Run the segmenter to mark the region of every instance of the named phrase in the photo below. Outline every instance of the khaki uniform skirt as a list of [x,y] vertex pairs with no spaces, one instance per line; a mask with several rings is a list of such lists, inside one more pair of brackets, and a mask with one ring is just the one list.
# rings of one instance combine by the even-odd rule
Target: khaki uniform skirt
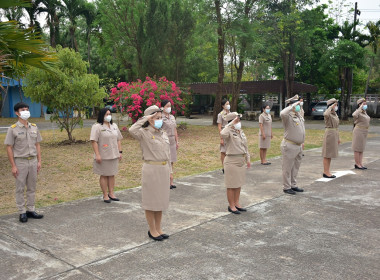
[[142,207],[144,210],[157,211],[162,211],[168,209],[169,204],[170,178],[170,167],[168,162],[166,165],[155,165],[144,163],[142,169]]
[[364,152],[366,144],[368,132],[368,129],[357,127],[356,125],[353,131],[352,150],[355,152]]
[[225,187],[228,188],[239,188],[245,185],[246,181],[246,160],[245,156],[231,156],[227,155],[224,160],[224,175]]
[[96,161],[94,158],[93,165],[93,172],[96,174],[103,176],[113,176],[117,174],[118,172],[119,158],[115,158],[117,159],[102,160],[100,164],[96,162]]
[[170,152],[171,162],[173,162],[173,163],[177,161],[177,152],[176,145],[175,136],[169,136],[168,139],[169,137],[170,147]]
[[325,131],[323,145],[322,152],[322,156],[325,158],[334,158],[338,157],[338,147],[339,133],[337,129],[326,129]]
[[259,148],[262,149],[266,149],[270,148],[271,140],[271,136],[267,134],[266,135],[265,141],[264,139],[263,139],[261,135],[259,135]]

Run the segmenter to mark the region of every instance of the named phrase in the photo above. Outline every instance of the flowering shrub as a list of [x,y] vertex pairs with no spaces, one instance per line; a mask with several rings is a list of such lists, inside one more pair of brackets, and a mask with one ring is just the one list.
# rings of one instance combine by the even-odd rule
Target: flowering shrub
[[155,105],[161,108],[161,101],[166,99],[170,101],[172,105],[172,114],[183,114],[186,107],[182,97],[189,94],[186,92],[182,92],[178,86],[172,81],[168,81],[165,77],[161,77],[158,81],[154,80],[147,76],[145,81],[137,80],[137,82],[125,83],[127,82],[121,82],[115,87],[111,89],[110,100],[113,101],[114,105],[122,115],[128,114],[133,123],[143,116],[144,110],[150,106]]

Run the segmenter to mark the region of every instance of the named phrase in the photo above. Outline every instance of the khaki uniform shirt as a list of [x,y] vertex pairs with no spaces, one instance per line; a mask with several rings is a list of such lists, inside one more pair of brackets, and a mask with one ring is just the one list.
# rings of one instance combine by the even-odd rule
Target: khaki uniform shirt
[[[261,124],[263,125],[263,129],[266,137],[271,137],[271,132],[272,132],[271,128],[272,124],[272,119],[271,115],[264,112],[259,116],[259,124]],[[259,129],[259,135],[262,136],[261,129]]]
[[243,131],[234,129],[232,123],[229,123],[221,132],[221,137],[224,139],[226,148],[226,155],[241,155],[245,154],[247,162],[250,162],[250,155],[248,151],[248,146],[247,139]]
[[169,114],[168,118],[163,112],[162,117],[163,123],[162,128],[166,133],[169,138],[175,136],[176,126],[176,121],[174,116],[170,114]]
[[333,109],[331,105],[324,113],[325,128],[338,128],[339,126],[339,118],[334,109]]
[[123,138],[118,127],[115,123],[111,124],[109,128],[106,124],[95,123],[92,127],[91,131],[90,140],[98,143],[99,153],[102,159],[107,160],[112,159],[119,158],[119,150],[117,142]]
[[289,141],[293,142],[297,144],[301,144],[304,143],[305,139],[305,134],[304,119],[299,113],[293,112],[293,107],[290,105],[281,111],[280,114],[284,128],[284,138]]
[[364,128],[368,128],[370,124],[370,118],[366,112],[366,111],[363,110],[359,108],[352,114],[353,117],[355,126],[356,126]]
[[229,123],[225,120],[225,116],[229,113],[224,112],[226,111],[225,110],[221,111],[218,115],[217,121],[218,125],[220,122],[222,129]]
[[147,121],[147,117],[144,116],[129,128],[129,132],[135,139],[139,140],[142,153],[142,159],[148,161],[166,161],[170,162],[170,148],[169,139],[165,131],[161,129],[157,130],[151,126],[144,128],[141,126]]
[[12,125],[8,130],[4,143],[6,145],[12,145],[14,158],[23,157],[37,156],[36,143],[42,142],[42,138],[36,124],[28,123],[26,127],[19,121],[17,123]]

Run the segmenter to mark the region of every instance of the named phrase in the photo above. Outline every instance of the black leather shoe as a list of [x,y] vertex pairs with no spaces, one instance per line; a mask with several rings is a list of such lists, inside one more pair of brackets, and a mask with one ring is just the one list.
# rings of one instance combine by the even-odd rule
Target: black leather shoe
[[19,221],[23,223],[26,223],[28,220],[27,214],[25,213],[21,214],[19,216]]
[[329,176],[324,173],[323,172],[323,177],[326,178],[336,178],[336,176],[334,175]]
[[170,185],[170,189],[175,189],[177,187],[174,185]]
[[297,193],[292,189],[285,189],[287,190],[283,190],[283,192],[289,194],[294,195]]
[[228,205],[228,211],[234,214],[240,214],[242,213],[237,210],[233,211]]
[[354,168],[355,166],[355,169],[365,170],[364,169],[363,167],[360,167],[355,164]]
[[109,196],[109,199],[115,201],[120,201],[120,199],[116,198],[117,197],[113,198]]
[[223,167],[222,172],[224,175],[224,169]]
[[105,203],[111,203],[111,199],[109,198],[108,200],[104,200]]
[[363,167],[362,165],[362,169],[365,170],[368,168],[364,166]]
[[148,236],[152,239],[156,241],[162,241],[165,239],[160,235],[156,237],[152,236],[149,230],[148,232]]
[[165,234],[163,234],[160,236],[164,239],[168,239],[169,237],[169,235]]
[[41,219],[43,218],[43,215],[39,214],[34,211],[26,211],[26,215],[28,218]]
[[304,190],[300,188],[296,187],[292,187],[291,189],[296,192],[303,192]]
[[235,206],[238,211],[242,212],[246,212],[248,210],[246,208],[242,208]]
[[270,165],[272,163],[269,162],[265,162],[267,163],[260,163],[263,165]]

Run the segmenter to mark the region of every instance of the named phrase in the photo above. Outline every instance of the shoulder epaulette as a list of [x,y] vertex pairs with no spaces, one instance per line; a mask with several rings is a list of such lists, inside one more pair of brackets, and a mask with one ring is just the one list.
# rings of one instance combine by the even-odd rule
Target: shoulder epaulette
[[33,123],[29,123],[33,126],[35,126],[37,125]]
[[13,128],[14,128],[18,125],[16,124],[14,124],[10,127]]

